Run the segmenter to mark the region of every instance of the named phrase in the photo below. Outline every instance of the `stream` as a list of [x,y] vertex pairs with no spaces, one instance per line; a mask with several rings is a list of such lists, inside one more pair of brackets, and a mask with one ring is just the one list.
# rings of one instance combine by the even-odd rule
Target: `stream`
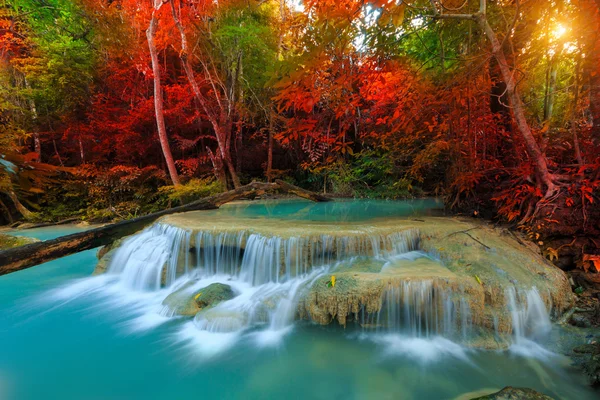
[[[23,271],[0,277],[0,400],[51,399],[182,399],[186,398],[239,399],[467,399],[509,386],[529,387],[559,399],[597,399],[597,394],[587,388],[585,379],[559,351],[586,340],[579,331],[550,324],[546,310],[533,292],[527,292],[529,308],[519,313],[517,305],[512,312],[516,330],[534,322],[536,337],[518,334],[511,349],[502,351],[475,350],[462,345],[436,329],[424,335],[411,330],[369,331],[350,324],[345,328],[336,324],[322,326],[306,321],[294,321],[296,294],[335,266],[329,264],[277,278],[251,268],[267,263],[264,258],[245,261],[252,277],[232,275],[230,269],[210,270],[209,265],[225,265],[221,261],[204,258],[206,274],[193,276],[199,288],[215,282],[229,283],[238,296],[216,307],[220,313],[246,311],[267,297],[279,299],[268,317],[236,325],[238,320],[218,319],[216,326],[203,318],[176,317],[164,310],[161,300],[186,279],[174,275],[170,288],[160,284],[161,277],[151,270],[148,259],[163,264],[164,242],[143,243],[146,260],[135,265],[128,259],[104,275],[90,277],[97,262],[95,250],[87,251]],[[296,200],[251,204],[242,202],[229,205],[205,215],[223,215],[256,219],[283,218],[289,221],[361,222],[394,216],[411,218],[440,213],[436,200],[394,202],[374,201],[352,201],[314,205]],[[75,226],[37,228],[13,233],[45,240],[83,230]],[[392,323],[405,327],[402,311],[389,307]],[[412,327],[424,325],[412,309],[405,314],[418,321]],[[423,297],[421,289],[407,288],[411,296]],[[389,290],[388,300],[402,295]]]

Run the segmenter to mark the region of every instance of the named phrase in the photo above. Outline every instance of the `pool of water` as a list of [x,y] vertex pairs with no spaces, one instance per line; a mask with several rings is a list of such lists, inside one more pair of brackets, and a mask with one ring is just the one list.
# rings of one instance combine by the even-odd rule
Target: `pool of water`
[[[282,335],[272,339],[260,328],[248,330],[234,339],[224,335],[214,337],[189,328],[190,321],[184,318],[148,320],[141,296],[132,301],[111,293],[80,290],[104,277],[88,278],[96,265],[95,251],[87,251],[0,278],[0,399],[183,399],[187,398],[240,399],[452,399],[468,393],[499,389],[507,385],[531,387],[560,399],[592,399],[598,396],[586,388],[584,377],[571,367],[568,359],[551,351],[565,334],[556,327],[547,343],[531,344],[505,352],[475,351],[464,348],[441,337],[421,338],[370,334],[350,328],[314,326],[308,323],[297,323]],[[345,202],[341,205],[314,205],[299,200],[276,204],[234,204],[215,212],[261,218],[275,215],[292,219],[326,220],[330,218],[361,220],[397,215],[414,216],[437,207],[434,202],[420,212],[415,203],[399,204],[392,202]],[[30,236],[46,239],[75,232],[81,227],[55,227],[18,232]]]
[[213,214],[233,216],[245,218],[278,218],[290,220],[347,222],[357,222],[390,217],[416,217],[426,215],[443,215],[443,202],[439,199],[429,198],[406,201],[368,200],[350,200],[340,199],[333,202],[321,203],[314,203],[301,199],[276,200],[260,201],[255,202],[241,201],[228,204],[217,210],[205,212],[209,215]]

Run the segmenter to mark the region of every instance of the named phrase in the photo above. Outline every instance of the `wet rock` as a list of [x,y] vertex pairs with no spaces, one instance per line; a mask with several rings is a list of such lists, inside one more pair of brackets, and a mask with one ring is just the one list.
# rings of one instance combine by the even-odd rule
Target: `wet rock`
[[37,242],[40,240],[21,236],[14,236],[10,235],[0,234],[0,250],[3,250],[21,246]]
[[573,349],[573,351],[578,359],[577,363],[588,377],[590,385],[598,387],[600,384],[600,340],[597,338],[592,338],[589,343],[578,346]]
[[117,240],[110,244],[102,247],[98,250],[96,255],[99,260],[94,270],[93,275],[98,275],[102,274],[106,272],[109,266],[111,261],[115,254],[118,248],[123,244],[124,238]]
[[598,345],[594,344],[586,344],[575,347],[573,350],[575,353],[584,354],[592,354],[598,350]]
[[199,291],[194,295],[194,299],[197,305],[200,309],[212,306],[224,301],[230,300],[234,297],[234,293],[230,286],[225,284],[219,283],[214,283],[204,288]]
[[235,297],[234,293],[230,286],[222,283],[215,283],[203,288],[196,290],[193,288],[196,283],[195,281],[190,281],[169,295],[164,299],[162,304],[166,307],[165,313],[169,315],[194,316],[200,311],[205,308],[211,307],[217,304]]
[[194,281],[190,281],[177,290],[168,295],[163,301],[162,304],[165,308],[164,312],[168,315],[193,316],[200,310],[194,299],[195,294],[193,287],[196,282]]
[[578,314],[573,314],[569,322],[573,325],[582,328],[587,328],[591,327],[591,323],[586,315]]
[[553,400],[553,398],[543,394],[531,389],[525,388],[517,388],[508,386],[497,392],[486,395],[479,397],[473,398],[470,400]]

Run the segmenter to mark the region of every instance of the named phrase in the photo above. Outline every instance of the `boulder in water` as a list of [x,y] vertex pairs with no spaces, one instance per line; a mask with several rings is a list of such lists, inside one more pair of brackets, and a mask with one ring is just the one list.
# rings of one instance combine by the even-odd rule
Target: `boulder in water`
[[167,313],[171,315],[194,316],[200,311],[205,308],[211,307],[217,304],[235,297],[234,293],[230,286],[222,283],[214,283],[208,286],[198,290],[194,290],[195,281],[190,281],[166,297],[162,304],[168,309]]
[[473,400],[553,400],[553,398],[543,394],[531,389],[525,388],[518,388],[507,386],[500,391],[487,395],[470,399]]
[[94,270],[93,275],[98,275],[102,274],[106,272],[118,248],[123,244],[124,238],[116,240],[112,243],[102,247],[98,250],[97,254],[98,262]]
[[600,387],[600,338],[591,340],[588,344],[581,345],[573,349],[573,351],[579,360],[578,361],[588,378],[591,385],[596,387]]
[[201,309],[215,305],[221,302],[229,300],[234,297],[234,293],[230,286],[225,284],[219,283],[214,283],[197,292],[194,296],[195,304]]

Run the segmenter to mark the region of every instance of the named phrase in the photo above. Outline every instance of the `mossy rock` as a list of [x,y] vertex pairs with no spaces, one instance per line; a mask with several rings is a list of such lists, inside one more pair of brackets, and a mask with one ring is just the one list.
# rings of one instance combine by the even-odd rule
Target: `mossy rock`
[[0,250],[4,250],[22,246],[40,241],[38,239],[20,236],[15,236],[3,234],[0,234]]
[[596,387],[600,385],[600,343],[597,339],[590,343],[581,345],[574,348],[573,351],[576,355],[581,357],[579,363],[587,376],[591,385]]
[[94,276],[102,274],[106,272],[116,252],[122,244],[125,238],[121,238],[116,240],[110,244],[102,247],[98,250],[96,255],[99,261],[97,263],[93,273]]
[[234,293],[230,286],[225,284],[219,283],[214,283],[202,289],[195,294],[194,297],[195,302],[200,309],[212,306],[224,301],[230,300],[234,297]]
[[203,309],[213,306],[224,301],[232,299],[235,295],[230,286],[222,283],[214,283],[208,286],[198,290],[194,290],[195,281],[190,281],[177,290],[166,297],[163,301],[162,305],[168,308],[167,314],[185,316],[193,316]]
[[497,392],[487,395],[470,399],[473,400],[553,400],[553,398],[543,394],[531,389],[525,388],[517,388],[508,386]]

